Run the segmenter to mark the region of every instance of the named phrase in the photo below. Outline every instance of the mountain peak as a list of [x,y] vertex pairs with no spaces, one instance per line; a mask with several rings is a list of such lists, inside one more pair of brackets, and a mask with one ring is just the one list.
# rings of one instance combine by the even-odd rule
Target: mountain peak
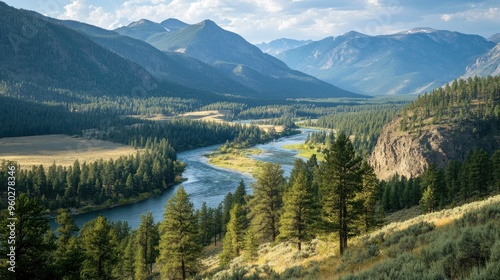
[[401,32],[399,33],[406,34],[424,33],[433,33],[437,31],[439,30],[437,30],[432,28],[426,27],[417,27],[415,28]]
[[343,35],[344,37],[357,38],[368,37],[368,35],[355,31],[350,31],[348,32]]
[[500,43],[500,33],[497,33],[488,38],[488,42],[489,41],[496,43]]
[[140,19],[140,20],[133,22],[132,22],[126,27],[134,27],[146,25],[156,25],[158,24],[154,22],[147,19]]
[[169,30],[178,30],[183,28],[189,25],[189,24],[174,18],[168,18],[160,23],[161,26],[168,29]]

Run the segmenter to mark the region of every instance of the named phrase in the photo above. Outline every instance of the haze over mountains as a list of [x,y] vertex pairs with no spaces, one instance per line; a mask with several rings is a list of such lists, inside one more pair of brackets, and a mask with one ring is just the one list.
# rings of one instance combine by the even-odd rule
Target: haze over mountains
[[[79,22],[47,18],[37,13],[13,8],[0,1],[2,43],[6,42],[1,46],[0,79],[12,82],[28,82],[43,86],[89,91],[98,95],[128,94],[131,90],[139,86],[142,90],[152,94],[168,95],[174,92],[188,92],[201,96],[209,94],[236,95],[254,98],[300,98],[359,97],[363,94],[377,95],[390,94],[421,93],[440,86],[458,77],[494,75],[499,73],[499,47],[494,45],[500,37],[497,33],[487,40],[481,36],[424,28],[418,28],[390,35],[370,36],[355,32],[350,32],[338,37],[329,37],[319,41],[282,39],[254,46],[237,34],[223,29],[211,20],[205,20],[196,24],[189,24],[171,18],[158,23],[143,19],[112,31]],[[26,19],[38,24],[34,38],[26,38],[22,34]]]
[[[359,97],[359,95],[343,90],[305,74],[291,69],[283,62],[270,55],[264,53],[237,34],[224,30],[211,20],[205,20],[197,24],[187,25],[183,28],[177,29],[165,24],[167,21],[173,24],[174,20],[170,19],[159,24],[144,20],[139,21],[115,30],[124,35],[131,35],[148,43],[160,50],[169,53],[181,53],[199,60],[215,68],[228,77],[259,93],[283,97]],[[176,26],[183,25],[178,20]],[[151,30],[159,30],[153,34]],[[146,39],[142,34],[149,35]]]
[[422,93],[440,86],[464,74],[468,65],[472,64],[480,56],[491,50],[496,44],[478,35],[470,35],[454,32],[429,28],[416,28],[406,31],[390,35],[370,36],[356,32],[351,32],[335,37],[330,37],[301,46],[278,54],[277,57],[283,60],[288,66],[349,90],[372,95],[384,94]]

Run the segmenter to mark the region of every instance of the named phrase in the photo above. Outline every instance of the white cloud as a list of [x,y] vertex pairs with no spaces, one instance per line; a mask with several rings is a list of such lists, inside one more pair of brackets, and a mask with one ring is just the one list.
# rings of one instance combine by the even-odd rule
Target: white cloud
[[[336,1],[316,0],[169,0],[111,0],[103,2],[96,0],[66,0],[71,2],[64,6],[64,10],[58,18],[78,20],[110,29],[144,18],[159,22],[169,18],[176,18],[189,23],[196,23],[206,19],[211,19],[224,28],[240,34],[253,43],[284,37],[299,39],[321,39],[328,36],[337,35],[353,30],[372,35],[401,31],[418,26],[445,27],[460,31],[460,24],[467,22],[498,22],[500,15],[498,0],[469,4],[451,1],[432,10],[431,1],[414,2],[410,5],[400,0],[340,0]],[[449,28],[452,23],[454,28]]]

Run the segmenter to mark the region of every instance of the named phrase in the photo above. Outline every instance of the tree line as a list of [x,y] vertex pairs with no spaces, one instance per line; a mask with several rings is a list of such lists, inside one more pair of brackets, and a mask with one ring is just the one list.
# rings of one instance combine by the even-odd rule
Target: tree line
[[[339,254],[344,255],[349,246],[348,241],[352,237],[372,230],[380,225],[385,211],[393,211],[419,201],[424,211],[432,211],[451,203],[459,203],[464,199],[483,196],[499,188],[500,152],[485,157],[482,150],[474,150],[457,170],[452,162],[443,170],[431,165],[420,178],[410,179],[397,178],[386,182],[379,182],[370,166],[357,155],[349,138],[344,134],[339,134],[325,154],[325,161],[318,162],[314,154],[307,162],[297,158],[288,179],[279,164],[265,163],[252,186],[252,195],[246,194],[244,181],[240,182],[234,193],[228,193],[218,207],[212,208],[204,204],[196,211],[182,186],[167,202],[162,222],[155,223],[150,212],[141,217],[141,224],[137,230],[132,231],[125,222],[112,223],[102,216],[87,222],[79,232],[67,211],[62,211],[57,218],[58,225],[57,236],[48,230],[48,222],[43,215],[44,208],[36,197],[30,198],[25,192],[19,195],[16,202],[20,228],[16,228],[16,233],[23,234],[18,249],[19,268],[28,268],[15,275],[21,279],[145,279],[156,273],[163,279],[184,279],[196,276],[200,271],[200,258],[203,247],[212,243],[222,243],[222,251],[218,258],[221,268],[227,267],[233,258],[242,255],[244,260],[251,261],[257,259],[259,244],[266,242],[292,242],[298,250],[302,250],[303,244],[322,234],[335,234],[339,239]],[[435,195],[430,208],[425,196],[425,191],[434,188]],[[461,191],[453,191],[457,184],[463,185],[467,196],[462,198]],[[2,225],[0,233],[3,243],[6,239],[8,228]],[[2,269],[4,279],[15,279],[6,269]],[[459,180],[449,180],[458,171]],[[490,164],[486,173],[475,173],[484,171],[485,163]],[[0,247],[3,253],[8,248],[5,244]],[[2,223],[8,221],[3,216]],[[481,179],[487,184],[482,186]]]
[[[115,160],[100,160],[89,163],[85,162],[81,163],[77,160],[70,167],[57,166],[54,162],[47,170],[41,165],[35,166],[28,170],[19,168],[16,175],[17,191],[24,193],[30,198],[35,197],[40,198],[41,205],[50,210],[55,210],[61,208],[76,207],[76,208],[94,205],[110,205],[123,202],[147,194],[158,194],[173,184],[180,181],[180,176],[184,169],[184,165],[177,161],[175,152],[166,140],[159,141],[147,141],[144,150],[133,155],[123,156]],[[0,183],[7,185],[7,166],[14,163],[2,161],[0,165]],[[6,206],[4,201],[1,206]]]

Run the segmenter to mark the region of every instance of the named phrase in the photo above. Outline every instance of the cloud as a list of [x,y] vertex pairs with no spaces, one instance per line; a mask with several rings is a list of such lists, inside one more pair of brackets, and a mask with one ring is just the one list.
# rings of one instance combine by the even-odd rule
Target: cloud
[[125,1],[115,0],[104,1],[94,0],[65,0],[70,2],[64,6],[64,10],[58,17],[64,19],[71,19],[85,22],[109,29],[113,29],[144,18],[159,22],[169,18],[176,18],[189,23],[196,23],[206,19],[211,19],[224,28],[237,33],[253,43],[285,37],[299,39],[321,39],[328,36],[335,36],[353,30],[372,35],[392,33],[420,26],[426,26],[456,30],[471,30],[470,22],[475,22],[476,33],[489,32],[493,27],[484,29],[487,24],[498,23],[500,0],[470,0],[466,1],[448,0],[439,1],[429,0],[341,0],[334,1],[316,0],[159,0],[129,0]]

